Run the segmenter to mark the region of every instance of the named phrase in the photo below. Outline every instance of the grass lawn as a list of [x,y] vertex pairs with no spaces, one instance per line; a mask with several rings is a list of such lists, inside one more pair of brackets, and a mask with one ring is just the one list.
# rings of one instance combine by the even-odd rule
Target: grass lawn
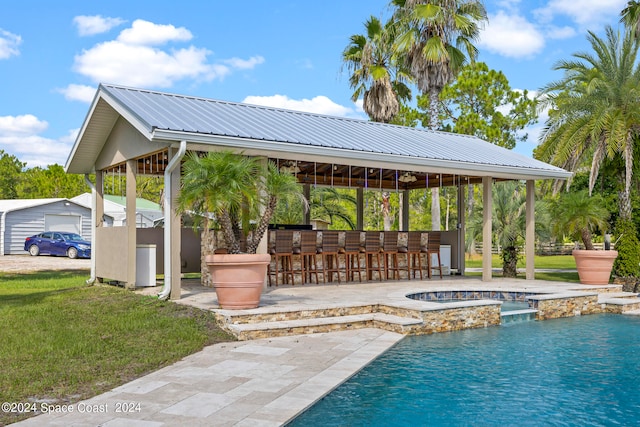
[[[84,281],[88,276],[86,271],[65,272],[61,271],[24,274],[0,274],[0,364],[2,371],[0,378],[0,402],[40,402],[68,404],[93,396],[172,363],[211,344],[236,339],[217,327],[214,313],[169,302],[162,302],[155,297],[143,296],[111,286],[85,286]],[[0,426],[34,415],[0,412]]]
[[[576,270],[575,260],[572,255],[558,255],[542,256],[536,255],[534,259],[535,269],[542,269],[571,270]],[[535,278],[541,280],[572,282],[579,282],[579,277],[577,272],[553,271],[555,272],[535,272]],[[482,268],[482,255],[466,256],[465,265],[468,268]],[[492,257],[492,268],[502,269],[502,262],[499,255],[494,254]],[[518,268],[525,268],[524,258],[518,262]],[[480,273],[466,272],[467,275],[482,274]],[[524,278],[524,274],[518,276]]]

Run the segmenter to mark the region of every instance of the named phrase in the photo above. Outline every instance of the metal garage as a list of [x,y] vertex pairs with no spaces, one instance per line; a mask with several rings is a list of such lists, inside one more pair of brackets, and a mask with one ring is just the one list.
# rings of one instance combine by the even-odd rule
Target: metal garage
[[[63,198],[52,198],[50,199],[0,200],[0,256],[7,255],[27,254],[24,250],[24,242],[26,237],[46,231],[68,231],[77,233],[87,240],[91,240],[91,209]],[[110,225],[112,221],[111,217],[107,217],[104,225]]]

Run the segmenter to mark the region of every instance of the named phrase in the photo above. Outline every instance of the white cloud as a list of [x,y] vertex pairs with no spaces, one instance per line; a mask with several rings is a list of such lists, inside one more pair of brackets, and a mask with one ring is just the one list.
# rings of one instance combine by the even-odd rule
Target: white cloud
[[600,25],[604,23],[611,23],[612,19],[616,22],[620,12],[628,1],[624,0],[550,0],[546,6],[535,10],[534,12],[537,18],[544,22],[552,22],[557,15],[562,15],[568,17],[582,28],[588,28]]
[[211,66],[206,63],[206,57],[210,52],[205,49],[200,49],[193,47],[178,50],[170,53],[160,50],[138,45],[129,45],[116,41],[111,41],[97,45],[75,57],[74,70],[81,74],[90,77],[95,83],[104,82],[135,86],[170,87],[174,81],[188,77],[193,78],[203,78],[207,80],[224,76],[227,72],[226,68],[219,69],[217,73]]
[[484,47],[493,53],[508,57],[517,58],[530,57],[540,52],[543,48],[545,43],[544,38],[540,31],[530,22],[520,15],[509,15],[503,11],[499,11],[497,14],[489,17],[489,22],[485,30],[482,31],[480,40],[478,44]]
[[107,32],[112,28],[120,25],[126,21],[122,19],[118,18],[103,17],[99,15],[93,16],[78,16],[74,17],[73,22],[77,25],[79,36],[89,36]]
[[84,85],[70,84],[66,88],[58,89],[58,92],[64,94],[66,100],[79,101],[89,103],[93,100],[96,92],[96,87]]
[[274,95],[272,96],[248,96],[242,101],[245,103],[272,107],[299,111],[336,116],[347,117],[353,117],[355,112],[353,109],[337,104],[325,96],[317,96],[311,99],[294,100],[284,95]]
[[261,56],[255,56],[245,60],[238,58],[234,57],[223,61],[224,63],[228,64],[234,68],[241,69],[253,69],[257,65],[264,63],[265,59]]
[[75,138],[72,133],[78,134],[76,129],[68,135],[58,140],[43,137],[39,135],[48,128],[48,123],[29,114],[17,116],[0,116],[0,149],[19,158],[21,162],[26,162],[28,167],[40,166],[45,167],[50,164],[57,163],[63,165],[66,161],[67,155]]
[[48,128],[48,124],[46,121],[42,121],[33,115],[27,114],[28,115],[12,116],[0,116],[0,136],[23,136],[41,132]]
[[547,38],[552,39],[558,40],[567,39],[576,36],[577,32],[574,28],[567,26],[559,27],[553,26],[549,26],[545,31]]
[[[254,56],[248,59],[232,58],[212,63],[208,62],[208,57],[211,53],[208,49],[191,46],[184,48],[163,49],[156,46],[172,42],[188,42],[193,36],[188,30],[170,25],[159,25],[146,21],[136,20],[130,28],[124,29],[116,39],[97,44],[75,56],[73,69],[96,83],[110,83],[141,87],[170,87],[177,81],[184,79],[200,81],[222,80],[235,70],[245,70],[254,68],[265,61],[262,56]],[[69,90],[75,89],[70,86]]]
[[0,59],[7,59],[12,56],[16,56],[20,54],[18,47],[22,42],[22,38],[18,35],[13,34],[0,28]]
[[172,25],[162,25],[139,19],[134,21],[131,28],[126,29],[121,32],[117,39],[121,43],[133,45],[143,45],[147,46],[162,45],[171,41],[188,41],[193,38],[192,33],[183,27],[177,28]]

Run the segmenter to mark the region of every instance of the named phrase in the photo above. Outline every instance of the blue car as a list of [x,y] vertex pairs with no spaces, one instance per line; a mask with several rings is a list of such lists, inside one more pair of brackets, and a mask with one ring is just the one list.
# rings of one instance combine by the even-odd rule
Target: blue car
[[57,256],[67,256],[72,259],[79,258],[91,258],[91,243],[85,240],[79,235],[75,233],[49,231],[25,238],[24,250],[29,252],[33,256],[37,256],[41,254],[47,254]]

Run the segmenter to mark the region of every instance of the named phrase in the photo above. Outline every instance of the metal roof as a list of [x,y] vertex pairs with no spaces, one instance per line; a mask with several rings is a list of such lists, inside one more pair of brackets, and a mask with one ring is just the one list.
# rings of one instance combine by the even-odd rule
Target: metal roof
[[57,202],[65,200],[70,201],[63,198],[46,198],[44,199],[10,199],[0,200],[0,212],[7,212],[25,209],[40,206]]
[[185,139],[190,149],[204,149],[208,146],[239,148],[247,153],[294,160],[332,162],[349,165],[479,176],[513,179],[529,179],[568,178],[572,173],[471,136],[330,116],[166,93],[112,85],[101,84],[77,140],[67,161],[66,170],[71,173],[89,173],[93,171],[93,165],[118,117],[122,116],[151,141],[159,143],[159,150]]

